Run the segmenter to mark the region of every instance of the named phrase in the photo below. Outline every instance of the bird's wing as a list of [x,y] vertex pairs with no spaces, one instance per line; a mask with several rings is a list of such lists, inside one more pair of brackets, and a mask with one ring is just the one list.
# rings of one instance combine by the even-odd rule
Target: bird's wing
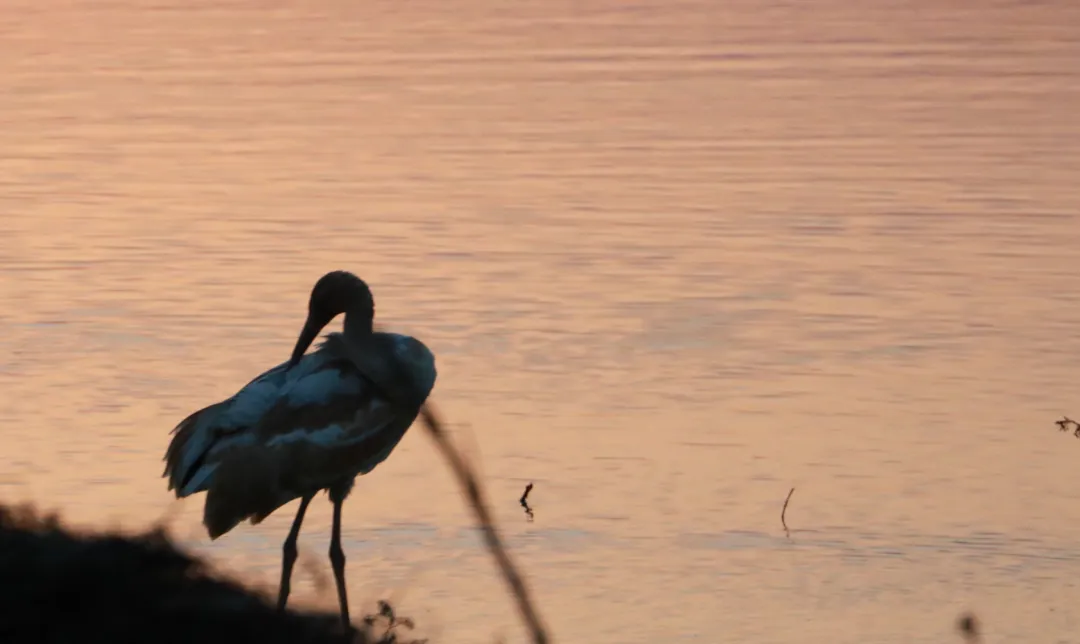
[[224,443],[252,442],[255,436],[250,431],[274,405],[280,390],[290,382],[317,371],[326,357],[316,352],[308,355],[290,371],[286,369],[287,363],[280,364],[266,371],[253,379],[230,398],[194,412],[179,423],[172,431],[174,435],[166,451],[165,458],[166,465],[164,474],[169,480],[169,489],[176,489],[178,496],[185,496],[202,488],[191,483],[205,463],[208,455],[217,447],[225,447]]
[[247,517],[258,522],[289,501],[335,485],[350,484],[355,475],[368,472],[389,455],[416,416],[392,403],[346,359],[330,360],[319,368],[282,386],[272,407],[248,434],[255,436],[252,441],[221,452],[215,462],[204,509],[204,522],[212,537],[222,534]]
[[291,381],[284,386],[271,410],[264,415],[257,428],[258,442],[275,462],[281,486],[299,493],[324,488],[345,478],[368,472],[389,455],[415,417],[393,403],[347,359],[331,360],[301,378]]

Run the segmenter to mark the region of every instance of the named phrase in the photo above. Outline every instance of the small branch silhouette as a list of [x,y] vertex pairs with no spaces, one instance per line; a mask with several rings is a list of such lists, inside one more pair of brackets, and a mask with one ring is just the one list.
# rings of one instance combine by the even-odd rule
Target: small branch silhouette
[[533,483],[529,482],[526,487],[523,494],[520,499],[520,505],[524,508],[530,522],[534,520],[534,514],[532,508],[528,505],[527,498],[533,487]]
[[968,644],[974,644],[980,641],[981,635],[977,618],[973,613],[966,613],[961,615],[957,622],[957,627],[961,635]]
[[790,537],[790,532],[786,523],[786,510],[790,501],[790,499],[795,490],[794,486],[790,490],[786,498],[782,508],[781,517],[782,524],[785,530],[786,535]]
[[1055,422],[1060,431],[1066,432],[1071,430],[1076,438],[1080,438],[1080,424],[1066,416]]
[[378,600],[378,614],[367,615],[363,618],[363,622],[370,632],[376,624],[383,623],[382,634],[375,644],[427,644],[427,639],[404,640],[399,638],[400,631],[395,629],[413,630],[415,626],[412,619],[405,617],[397,617],[393,609],[389,603],[383,600]]

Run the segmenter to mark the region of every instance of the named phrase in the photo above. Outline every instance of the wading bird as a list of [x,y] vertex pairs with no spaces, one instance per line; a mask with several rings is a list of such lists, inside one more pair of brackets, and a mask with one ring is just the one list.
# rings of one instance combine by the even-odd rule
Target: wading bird
[[[334,509],[329,555],[334,573],[343,624],[350,629],[344,574],[345,558],[340,541],[342,503],[351,490],[356,476],[366,474],[387,458],[417,416],[434,385],[436,374],[433,354],[422,342],[409,336],[373,331],[374,302],[366,282],[347,271],[334,271],[319,278],[310,295],[308,316],[289,360],[261,374],[228,399],[195,412],[179,423],[164,458],[169,485],[179,499],[206,490],[203,522],[213,540],[248,518],[255,525],[294,498],[301,502],[284,546],[278,609],[284,609],[290,590],[291,572],[297,556],[296,544],[306,509],[316,493],[326,489]],[[314,353],[304,354],[323,328],[340,313],[345,313],[343,332],[329,333]]]

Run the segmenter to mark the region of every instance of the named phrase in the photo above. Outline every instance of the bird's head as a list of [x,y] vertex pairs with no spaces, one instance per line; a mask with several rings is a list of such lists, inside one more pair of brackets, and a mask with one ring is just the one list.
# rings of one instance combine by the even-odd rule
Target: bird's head
[[340,314],[345,313],[349,316],[349,325],[357,325],[370,333],[374,316],[374,304],[372,294],[367,284],[357,276],[347,271],[334,271],[326,274],[317,281],[312,290],[309,301],[307,318],[295,346],[288,366],[290,368],[296,365],[324,327]]

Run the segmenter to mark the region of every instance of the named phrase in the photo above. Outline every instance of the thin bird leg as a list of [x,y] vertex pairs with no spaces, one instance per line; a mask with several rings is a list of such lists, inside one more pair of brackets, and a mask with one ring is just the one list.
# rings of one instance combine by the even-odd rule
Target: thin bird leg
[[347,593],[344,576],[345,556],[341,544],[341,516],[343,499],[332,500],[333,506],[333,513],[332,532],[329,555],[335,578],[340,607],[342,623],[347,633],[351,628],[351,622],[349,616]]
[[292,570],[297,557],[297,542],[302,522],[307,508],[314,495],[302,497],[295,519],[283,546],[283,556],[282,573],[279,591],[278,606],[279,611],[284,610],[290,590],[290,583]]

